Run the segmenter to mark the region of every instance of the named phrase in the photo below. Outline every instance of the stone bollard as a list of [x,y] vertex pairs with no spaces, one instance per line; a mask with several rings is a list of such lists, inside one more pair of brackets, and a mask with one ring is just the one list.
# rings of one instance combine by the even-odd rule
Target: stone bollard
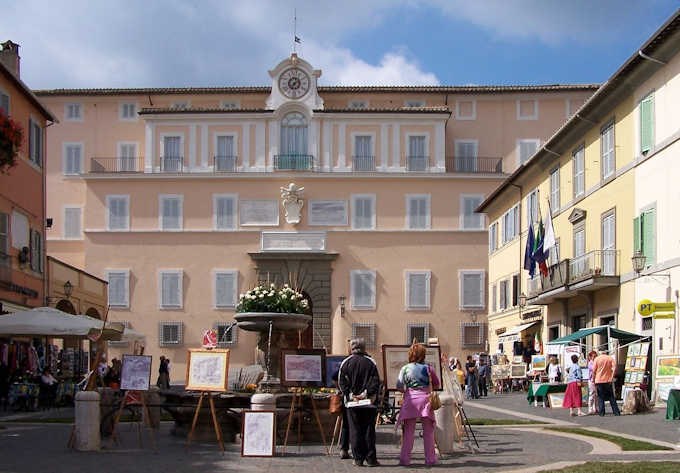
[[100,425],[100,394],[95,391],[81,391],[76,394],[75,403],[75,423],[76,429],[75,446],[76,450],[85,451],[99,450],[101,446]]
[[260,411],[271,410],[276,410],[276,399],[274,395],[269,393],[257,393],[252,395],[251,400],[251,409]]
[[440,393],[441,407],[435,411],[436,426],[435,433],[435,438],[441,454],[450,454],[454,453],[454,445],[457,435],[454,422],[455,408],[455,404],[454,397],[451,395]]

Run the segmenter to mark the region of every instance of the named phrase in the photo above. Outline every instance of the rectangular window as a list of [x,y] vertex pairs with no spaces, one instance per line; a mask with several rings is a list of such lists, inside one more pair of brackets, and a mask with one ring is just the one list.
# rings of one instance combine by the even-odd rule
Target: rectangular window
[[559,166],[551,171],[550,176],[550,207],[553,213],[558,211],[560,207],[560,171]]
[[111,231],[120,231],[129,230],[130,226],[129,195],[106,195],[107,213],[107,229]]
[[601,146],[601,156],[602,178],[604,180],[614,175],[615,169],[615,144],[614,123],[613,121],[602,129],[600,138]]
[[234,135],[218,135],[216,138],[216,149],[217,157],[222,158],[232,157],[235,156],[234,147]]
[[509,280],[504,280],[500,282],[500,291],[499,304],[500,310],[504,310],[508,308],[509,304],[508,298],[509,290],[508,285],[509,287]]
[[376,227],[376,194],[351,194],[352,208],[352,228],[359,230],[374,230]]
[[516,100],[516,106],[517,120],[538,120],[538,100]]
[[584,195],[585,189],[585,171],[584,150],[584,146],[580,146],[577,150],[573,152],[572,158],[573,168],[573,188],[574,198]]
[[483,195],[461,195],[460,200],[461,217],[459,222],[462,229],[483,229],[484,223],[484,215],[480,213],[476,213],[475,210],[481,203],[483,200]]
[[225,110],[235,110],[240,109],[240,104],[238,101],[230,100],[224,100],[222,101],[221,102],[221,108]]
[[352,162],[353,170],[358,171],[375,171],[375,154],[373,146],[373,137],[370,135],[354,135],[354,153],[352,157]]
[[30,261],[30,266],[33,271],[41,273],[43,268],[42,259],[42,236],[40,232],[31,229],[30,234],[30,244],[31,242],[30,251],[31,256]]
[[540,140],[536,139],[518,139],[517,142],[517,149],[519,164],[522,164],[529,160],[536,152],[540,144]]
[[430,310],[430,287],[431,271],[406,271],[405,274],[406,300],[406,310]]
[[646,258],[645,263],[646,267],[655,264],[656,260],[656,208],[650,208],[643,211],[639,216],[634,219],[634,251],[640,251]]
[[472,100],[467,101],[456,101],[456,120],[476,120],[476,101]]
[[349,102],[349,108],[352,109],[359,109],[357,110],[363,109],[367,109],[368,107],[368,102],[363,100],[353,100]]
[[181,309],[183,306],[183,270],[160,270],[160,309]]
[[408,229],[429,229],[431,225],[430,206],[430,194],[406,194],[406,225]]
[[65,121],[73,121],[82,122],[83,120],[82,108],[82,104],[76,103],[69,103],[65,105]]
[[159,226],[162,231],[181,231],[183,228],[183,195],[178,195],[163,194],[159,196]]
[[232,230],[236,229],[237,196],[234,194],[213,194],[213,220],[215,230]]
[[454,160],[455,170],[458,172],[477,172],[478,143],[477,140],[455,140],[455,156]]
[[654,95],[650,94],[641,101],[639,106],[640,112],[639,122],[640,124],[640,151],[642,154],[646,154],[653,148],[654,136]]
[[538,210],[539,202],[538,191],[539,190],[535,189],[527,195],[526,202],[527,215],[530,217],[532,223],[538,222]]
[[376,306],[376,271],[372,270],[350,270],[351,300],[351,310],[375,310]]
[[498,248],[498,221],[489,226],[489,253],[491,253]]
[[512,278],[512,306],[514,307],[518,306],[520,290],[519,285],[519,275],[513,275]]
[[484,271],[468,271],[464,270],[459,272],[460,284],[460,307],[463,309],[484,309],[484,289],[485,285],[484,278]]
[[369,322],[359,322],[357,323],[352,323],[352,338],[363,338],[365,342],[367,349],[376,349],[376,324]]
[[11,263],[8,255],[9,251],[9,215],[5,213],[0,212],[0,266],[7,266]]
[[29,160],[37,166],[42,166],[43,160],[43,145],[44,141],[43,134],[43,130],[39,123],[31,119],[29,121]]
[[227,322],[217,322],[214,326],[217,333],[217,343],[218,347],[231,347],[237,345],[238,334],[238,330],[237,326]]
[[164,321],[159,323],[159,347],[168,347],[181,346],[183,342],[183,323],[178,321]]
[[177,172],[182,171],[183,165],[183,143],[182,136],[163,136],[163,155],[161,158],[161,172]]
[[215,270],[213,274],[214,276],[214,306],[217,308],[235,308],[237,304],[238,274],[238,271],[234,270]]
[[119,119],[124,121],[137,120],[137,103],[123,103],[119,105]]
[[495,284],[493,285],[492,286],[492,301],[491,299],[492,312],[496,312],[498,307],[497,302],[497,285]]
[[108,282],[108,304],[113,307],[120,308],[129,308],[129,276],[130,272],[127,270],[108,270],[105,272]]
[[239,218],[241,226],[279,226],[279,202],[276,200],[241,200],[239,203]]
[[310,200],[308,208],[308,218],[310,226],[348,226],[347,201],[343,200]]
[[172,103],[171,108],[177,110],[186,110],[188,109],[190,105],[188,101],[183,101],[181,102],[176,102]]
[[64,233],[64,239],[82,239],[82,207],[64,207],[64,225],[63,229]]
[[421,344],[426,344],[428,339],[430,336],[430,323],[407,323],[406,340],[406,344],[411,345],[414,341]]
[[471,322],[461,322],[461,346],[466,347],[483,346],[485,342],[485,337],[487,328],[485,323]]
[[404,105],[405,107],[414,108],[424,107],[425,105],[425,101],[420,99],[408,99],[404,101]]
[[504,244],[512,240],[518,234],[519,228],[519,205],[517,205],[510,209],[503,217],[503,244]]
[[558,325],[548,326],[548,341],[551,341],[556,339],[559,338],[560,334],[560,326]]
[[4,113],[7,116],[11,115],[10,114],[10,98],[8,94],[1,90],[0,91],[0,112]]
[[63,175],[76,175],[82,173],[82,165],[83,145],[80,143],[64,143],[63,148]]
[[603,215],[601,224],[602,226],[602,255],[603,275],[616,275],[616,218],[615,211],[613,210]]
[[19,250],[29,246],[29,224],[28,217],[21,213],[13,210],[12,215],[11,227],[12,241],[12,247]]
[[118,142],[118,170],[122,172],[132,172],[141,171],[141,164],[138,165],[137,154],[137,143],[127,142]]

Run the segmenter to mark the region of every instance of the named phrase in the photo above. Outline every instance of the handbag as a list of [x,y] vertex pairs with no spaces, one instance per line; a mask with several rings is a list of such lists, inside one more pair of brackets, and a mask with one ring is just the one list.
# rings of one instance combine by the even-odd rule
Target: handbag
[[330,396],[329,405],[329,409],[328,409],[330,414],[340,414],[342,411],[342,394],[334,394]]
[[[438,392],[432,390],[432,386],[431,375],[430,377],[430,382],[429,386],[430,390],[428,397],[430,405],[433,410],[437,410],[442,407],[440,406],[442,405],[439,396]],[[428,374],[430,374],[430,370],[428,367]]]

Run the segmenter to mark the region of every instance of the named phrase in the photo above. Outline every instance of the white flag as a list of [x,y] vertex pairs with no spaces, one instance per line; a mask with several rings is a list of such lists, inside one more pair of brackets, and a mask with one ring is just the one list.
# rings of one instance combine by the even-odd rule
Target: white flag
[[544,224],[544,228],[545,230],[543,248],[544,253],[548,253],[550,249],[556,246],[555,234],[552,222],[552,218],[550,201],[548,199],[547,213]]

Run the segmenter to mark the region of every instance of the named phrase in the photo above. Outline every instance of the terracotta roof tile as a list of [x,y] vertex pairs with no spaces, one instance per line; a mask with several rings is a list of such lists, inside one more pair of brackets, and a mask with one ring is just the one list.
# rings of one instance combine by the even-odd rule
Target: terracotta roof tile
[[[193,114],[223,113],[227,114],[240,113],[273,113],[273,110],[261,108],[226,109],[215,107],[192,107],[180,109],[181,108],[161,107],[147,107],[140,110],[139,115],[160,114]],[[431,107],[403,107],[381,108],[371,108],[363,109],[343,108],[321,109],[313,111],[316,113],[416,113],[450,113],[450,109],[446,106],[433,106]]]

